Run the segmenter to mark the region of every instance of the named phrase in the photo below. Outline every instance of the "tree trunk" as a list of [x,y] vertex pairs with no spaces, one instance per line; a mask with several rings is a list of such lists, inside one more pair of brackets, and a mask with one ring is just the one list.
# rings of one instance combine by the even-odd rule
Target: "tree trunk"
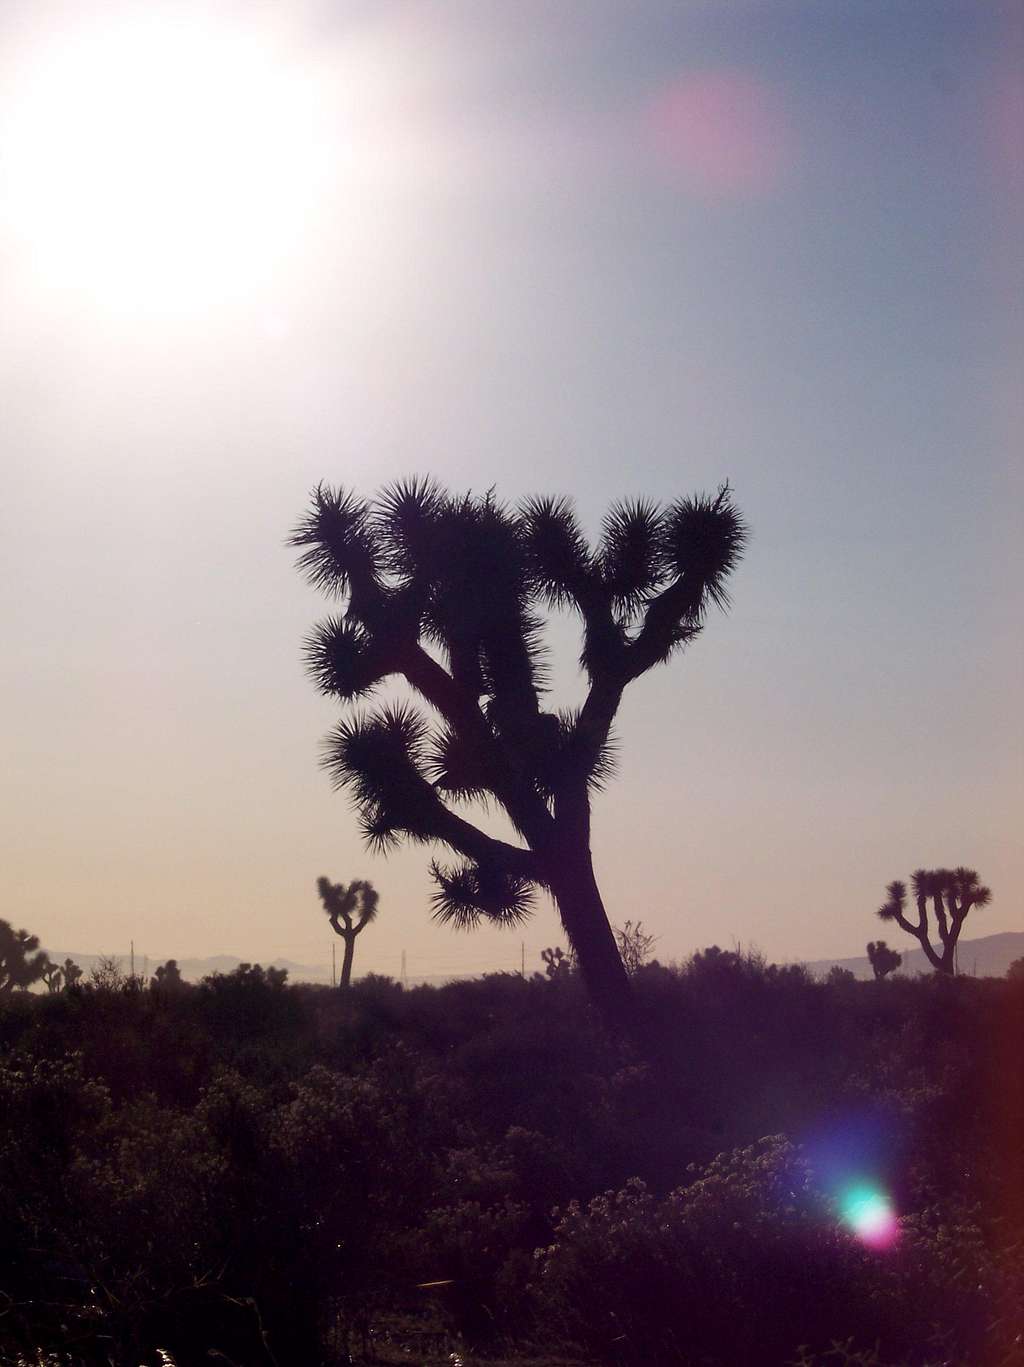
[[355,943],[355,932],[343,933],[345,944],[343,961],[339,986],[341,990],[347,989],[350,985]]
[[606,1022],[619,1033],[625,1032],[635,1039],[639,1035],[634,995],[620,956],[595,878],[589,847],[572,851],[561,851],[562,857],[556,859],[557,872],[551,878],[551,889],[571,946],[575,953],[583,982],[592,1001]]

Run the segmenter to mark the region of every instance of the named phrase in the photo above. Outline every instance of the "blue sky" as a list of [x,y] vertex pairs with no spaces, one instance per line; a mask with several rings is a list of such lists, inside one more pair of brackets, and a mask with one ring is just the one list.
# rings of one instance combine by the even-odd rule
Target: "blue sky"
[[[372,490],[413,470],[515,499],[537,490],[572,494],[592,530],[612,499],[640,494],[664,501],[730,477],[754,533],[732,606],[678,662],[637,684],[621,716],[621,772],[595,813],[595,857],[613,922],[642,916],[668,959],[710,943],[755,942],[776,959],[862,952],[886,882],[924,864],[974,864],[996,894],[969,934],[1020,928],[1021,653],[1022,26],[1013,6],[814,4],[588,4],[296,6],[286,28],[272,10],[193,4],[177,70],[148,72],[155,47],[133,49],[132,6],[10,7],[0,33],[6,93],[0,106],[0,264],[7,303],[0,338],[9,479],[0,521],[9,570],[0,592],[7,644],[0,683],[10,719],[0,912],[56,948],[198,954],[324,959],[329,951],[313,889],[317,875],[373,878],[383,897],[362,966],[425,972],[518,964],[520,935],[461,937],[429,926],[424,852],[375,861],[361,851],[349,811],[316,767],[319,740],[335,715],[301,675],[300,640],[320,609],[281,543],[320,478]],[[176,101],[206,43],[235,107],[282,110],[255,178],[230,192],[194,175],[203,153]],[[170,161],[147,168],[137,148],[84,141],[106,201],[61,160],[67,137],[128,68],[142,72],[119,105]],[[47,82],[49,54],[63,44],[78,93],[73,111]],[[576,689],[569,625],[554,628],[563,688]],[[530,957],[560,936],[547,912],[525,931]],[[236,90],[247,41],[259,39],[251,86]],[[32,132],[41,106],[57,121],[48,143]],[[161,212],[146,215],[132,186],[145,185]],[[17,168],[44,165],[46,196]],[[206,117],[215,143],[224,106],[213,102]],[[81,221],[103,230],[86,252]],[[19,79],[42,103],[18,105]]]

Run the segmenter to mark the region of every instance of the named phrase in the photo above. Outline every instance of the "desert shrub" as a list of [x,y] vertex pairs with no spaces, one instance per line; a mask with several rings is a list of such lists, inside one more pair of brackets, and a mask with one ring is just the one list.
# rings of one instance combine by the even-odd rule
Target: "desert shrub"
[[[1024,992],[1012,981],[895,979],[829,986],[756,958],[714,952],[679,970],[647,964],[633,980],[658,1056],[645,1062],[605,1034],[570,976],[562,983],[506,975],[409,991],[383,979],[358,981],[348,994],[285,983],[253,968],[184,993],[79,990],[0,1001],[0,1289],[0,1353],[65,1352],[72,1336],[81,1362],[148,1361],[163,1347],[187,1367],[213,1348],[237,1362],[266,1361],[265,1339],[280,1364],[309,1364],[375,1311],[424,1313],[434,1295],[453,1327],[490,1352],[525,1337],[550,1348],[554,1329],[576,1338],[587,1361],[774,1362],[790,1361],[867,1363],[878,1339],[878,1364],[1014,1362],[1022,1279],[1014,1243],[1024,1232],[1018,1138],[1024,1130]],[[852,1159],[866,1129],[879,1140],[871,1155],[904,1220],[899,1247],[883,1256],[851,1243],[814,1184],[833,1181],[822,1154]],[[779,1141],[749,1148],[760,1134],[784,1132],[805,1145],[802,1156]]]
[[[1024,1337],[1022,1254],[985,1228],[978,1212],[931,1208],[903,1219],[895,1245],[884,1253],[863,1248],[843,1229],[808,1164],[787,1140],[776,1138],[719,1156],[687,1185],[658,1201],[638,1179],[583,1204],[572,1202],[557,1223],[553,1242],[536,1256],[535,1294],[571,1342],[599,1361],[684,1363],[699,1367],[735,1362],[784,1363],[803,1351],[803,1361],[872,1361],[913,1364],[1017,1362]],[[880,1345],[880,1358],[871,1358],[872,1345]]]
[[543,1302],[569,1338],[596,1361],[705,1363],[732,1362],[781,1363],[800,1341],[825,1348],[844,1329],[870,1334],[877,1322],[866,1283],[868,1259],[839,1226],[794,1147],[778,1137],[719,1156],[689,1183],[659,1200],[637,1179],[584,1205],[573,1201],[556,1224],[553,1242],[538,1255],[536,1285]]

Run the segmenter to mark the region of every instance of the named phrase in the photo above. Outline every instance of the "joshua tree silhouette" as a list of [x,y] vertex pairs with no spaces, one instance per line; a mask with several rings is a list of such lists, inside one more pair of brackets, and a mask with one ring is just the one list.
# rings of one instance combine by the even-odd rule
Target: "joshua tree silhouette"
[[57,965],[52,963],[48,963],[41,976],[50,994],[56,994],[60,992],[62,988],[63,978],[63,970]]
[[541,957],[545,965],[545,972],[550,981],[562,981],[572,977],[575,967],[572,955],[567,956],[561,947],[548,947],[541,951]]
[[7,994],[16,989],[26,988],[43,977],[51,965],[46,952],[38,950],[39,938],[22,929],[17,931],[5,920],[0,920],[0,994]]
[[348,885],[331,883],[325,876],[317,879],[317,889],[333,930],[344,939],[345,949],[339,987],[344,990],[350,986],[356,936],[376,918],[379,896],[370,882],[361,880],[351,881]]
[[184,984],[176,959],[169,959],[166,963],[159,965],[150,981],[151,990],[167,992],[178,992],[183,988]]
[[[595,879],[590,846],[591,794],[611,775],[611,728],[626,686],[697,637],[711,605],[726,606],[725,583],[741,556],[747,535],[726,484],[713,496],[686,497],[661,510],[647,501],[615,504],[605,517],[600,545],[590,548],[567,498],[534,498],[511,510],[492,494],[453,496],[428,480],[415,479],[388,487],[370,504],[343,490],[319,486],[290,543],[304,549],[299,563],[315,587],[341,598],[342,611],[316,628],[305,647],[310,671],[322,691],[348,702],[364,698],[389,676],[400,675],[432,710],[430,718],[408,701],[344,719],[329,738],[325,762],[337,786],[350,788],[369,845],[385,851],[402,839],[445,844],[464,861],[454,866],[432,863],[434,917],[462,928],[485,919],[512,926],[528,915],[538,886],[552,894],[590,996],[610,1022],[632,1028],[632,995]],[[540,606],[572,608],[583,622],[582,664],[590,685],[579,710],[545,710]],[[492,801],[506,811],[522,846],[486,834],[447,805],[446,799]]]
[[74,987],[83,976],[83,970],[70,958],[67,957],[62,967],[62,971],[64,980],[64,990]]
[[[972,906],[988,906],[992,895],[989,888],[980,885],[977,872],[962,866],[955,869],[917,870],[912,877],[912,888],[919,920],[915,924],[906,918],[906,885],[898,880],[887,885],[888,900],[877,912],[883,921],[893,921],[918,940],[928,960],[937,971],[951,976],[955,974],[955,950],[963,924]],[[939,938],[939,948],[932,948],[928,919],[927,899],[931,899]]]
[[872,941],[867,944],[866,951],[876,980],[881,980],[889,973],[894,971],[900,967],[902,962],[902,956],[888,947],[885,941]]

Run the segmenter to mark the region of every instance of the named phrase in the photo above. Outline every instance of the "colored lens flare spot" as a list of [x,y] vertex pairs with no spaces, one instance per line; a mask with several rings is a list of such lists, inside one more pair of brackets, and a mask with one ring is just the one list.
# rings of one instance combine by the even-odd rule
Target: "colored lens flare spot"
[[883,1249],[893,1246],[898,1234],[898,1222],[889,1199],[883,1192],[871,1187],[857,1187],[846,1193],[841,1202],[841,1212],[844,1220],[863,1243],[872,1248]]

